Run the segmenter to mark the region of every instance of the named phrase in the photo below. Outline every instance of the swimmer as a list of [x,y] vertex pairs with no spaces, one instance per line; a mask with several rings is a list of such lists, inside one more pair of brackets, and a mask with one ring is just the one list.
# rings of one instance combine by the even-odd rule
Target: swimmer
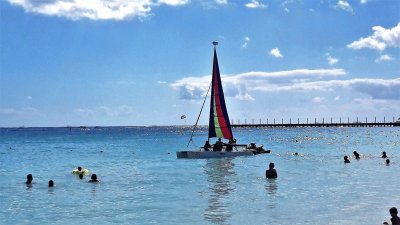
[[397,214],[398,214],[398,211],[396,207],[391,207],[389,211],[392,218],[391,219],[392,225],[400,225],[400,219]]
[[267,170],[266,171],[266,178],[270,179],[271,178],[276,178],[278,177],[277,172],[274,168],[274,163],[271,162],[269,165],[269,169]]
[[358,152],[356,151],[353,152],[353,153],[356,158],[356,159],[360,159],[360,156]]
[[348,156],[344,156],[344,163],[350,163],[349,158],[348,160]]
[[390,165],[390,159],[386,159],[386,165]]
[[54,181],[53,180],[49,180],[48,185],[48,187],[54,187]]
[[83,173],[80,173],[79,176],[80,179],[83,179]]
[[380,157],[384,158],[387,158],[386,152],[384,152],[386,151],[382,152],[382,156]]
[[27,184],[28,185],[32,184],[33,177],[32,174],[28,174],[27,177],[26,185]]
[[97,180],[97,175],[96,174],[92,174],[91,178],[92,179],[87,182],[99,182],[101,181]]

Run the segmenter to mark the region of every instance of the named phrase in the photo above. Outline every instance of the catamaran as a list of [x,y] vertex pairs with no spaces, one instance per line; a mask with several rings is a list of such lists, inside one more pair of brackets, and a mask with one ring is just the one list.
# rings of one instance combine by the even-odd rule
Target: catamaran
[[[225,157],[248,156],[263,153],[267,153],[270,151],[265,151],[262,145],[258,147],[253,143],[249,145],[243,144],[236,144],[236,140],[233,135],[227,110],[224,97],[219,68],[216,49],[218,42],[213,42],[214,46],[214,54],[213,63],[212,80],[206,95],[201,109],[189,141],[188,147],[192,140],[193,133],[196,128],[202,110],[208,94],[211,88],[209,123],[208,130],[208,139],[203,147],[198,150],[190,151],[176,151],[177,158],[216,158]],[[211,145],[210,142],[210,138],[218,138],[215,144]],[[221,138],[228,140],[228,143],[224,143]]]

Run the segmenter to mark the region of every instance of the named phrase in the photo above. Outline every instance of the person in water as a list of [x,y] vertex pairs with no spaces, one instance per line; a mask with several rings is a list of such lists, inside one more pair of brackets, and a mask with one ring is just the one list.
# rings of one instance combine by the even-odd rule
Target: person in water
[[33,177],[32,174],[28,174],[27,177],[26,185],[27,184],[28,185],[32,184]]
[[80,179],[83,179],[83,173],[80,173],[79,176]]
[[391,217],[391,221],[392,225],[400,225],[400,218],[398,216],[398,211],[396,207],[391,207],[389,211],[392,218]]
[[380,157],[384,158],[387,158],[386,152],[384,152],[386,151],[382,152],[382,156]]
[[350,163],[349,158],[348,160],[348,156],[344,156],[344,163]]
[[54,181],[53,180],[49,180],[48,185],[48,187],[54,187]]
[[360,156],[358,152],[356,151],[353,152],[353,153],[356,159],[360,159]]
[[390,165],[390,159],[387,158],[385,161],[386,163],[386,165]]
[[266,178],[270,179],[272,178],[276,178],[278,177],[277,172],[274,168],[274,163],[271,162],[269,165],[269,169],[267,170],[266,171],[265,176],[266,174]]
[[88,181],[90,182],[101,182],[97,179],[97,175],[96,174],[92,174],[91,176],[91,180]]

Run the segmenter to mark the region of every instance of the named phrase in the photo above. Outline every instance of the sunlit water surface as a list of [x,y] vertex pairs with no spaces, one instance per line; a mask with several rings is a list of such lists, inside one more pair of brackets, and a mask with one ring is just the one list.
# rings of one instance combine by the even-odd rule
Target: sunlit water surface
[[[184,150],[190,135],[190,129],[179,127],[163,127],[103,128],[82,129],[74,128],[38,128],[0,129],[0,224],[214,224],[380,224],[384,221],[390,221],[389,208],[395,206],[400,207],[400,128],[321,128],[269,129],[233,129],[239,143],[257,142],[272,150],[271,154],[245,157],[218,159],[198,159],[194,160],[176,159],[175,151]],[[78,166],[82,166],[97,174],[101,182],[96,184],[88,183],[89,175],[81,181],[70,172]],[[270,162],[274,162],[279,176],[276,180],[265,180],[265,170]],[[206,129],[196,132],[192,149],[203,144],[206,139]],[[361,154],[361,160],[352,159],[350,164],[343,164],[343,155],[351,155],[354,150]],[[28,188],[25,183],[27,173],[33,173],[34,184]],[[385,150],[392,163],[388,167],[380,156]],[[47,184],[50,179],[55,181],[55,188],[48,188]],[[298,157],[292,154],[298,152]]]

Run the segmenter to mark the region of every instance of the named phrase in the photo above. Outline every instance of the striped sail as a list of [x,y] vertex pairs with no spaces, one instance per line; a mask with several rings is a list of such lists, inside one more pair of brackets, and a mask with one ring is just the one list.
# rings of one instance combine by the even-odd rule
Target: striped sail
[[210,138],[215,137],[229,139],[233,139],[229,117],[227,112],[221,80],[218,62],[216,48],[214,48],[213,71],[212,75],[211,94],[210,108],[209,129],[209,133],[208,137]]

